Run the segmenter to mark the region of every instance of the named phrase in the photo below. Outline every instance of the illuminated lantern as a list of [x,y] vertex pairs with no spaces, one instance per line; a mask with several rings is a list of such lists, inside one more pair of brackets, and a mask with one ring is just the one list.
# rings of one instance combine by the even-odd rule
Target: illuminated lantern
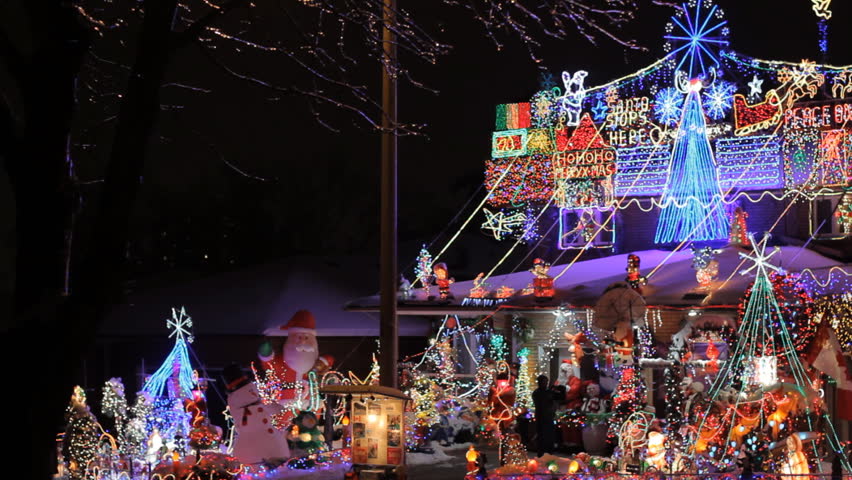
[[467,472],[473,472],[477,470],[476,463],[479,456],[479,452],[475,450],[474,446],[471,445],[465,455],[467,462]]
[[342,420],[342,425],[347,426],[350,424],[350,419],[348,415],[344,415],[344,416]]
[[777,374],[777,356],[761,356],[752,358],[753,381],[755,384],[766,387],[774,384],[778,381]]

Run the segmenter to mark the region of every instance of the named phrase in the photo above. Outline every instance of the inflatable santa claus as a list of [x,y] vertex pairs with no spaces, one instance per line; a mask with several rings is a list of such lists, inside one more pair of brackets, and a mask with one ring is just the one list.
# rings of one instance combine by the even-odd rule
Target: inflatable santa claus
[[319,356],[316,335],[315,318],[308,310],[301,310],[296,312],[287,324],[279,328],[287,332],[287,339],[281,351],[275,353],[268,341],[259,348],[259,357],[265,370],[273,373],[275,377],[282,385],[277,394],[277,399],[281,405],[292,410],[307,410],[310,390],[306,374],[313,370],[320,374],[330,369],[333,363],[333,358],[327,355]]

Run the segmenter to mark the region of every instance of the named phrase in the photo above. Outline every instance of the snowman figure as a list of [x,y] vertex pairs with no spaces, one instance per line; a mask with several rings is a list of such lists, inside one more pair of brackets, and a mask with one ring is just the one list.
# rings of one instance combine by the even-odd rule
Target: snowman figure
[[233,442],[233,454],[242,464],[277,463],[291,457],[286,437],[286,431],[275,428],[272,423],[273,416],[281,412],[282,408],[279,404],[262,404],[256,384],[245,376],[239,366],[234,364],[225,368],[223,374],[228,392],[228,408],[234,420],[235,438]]

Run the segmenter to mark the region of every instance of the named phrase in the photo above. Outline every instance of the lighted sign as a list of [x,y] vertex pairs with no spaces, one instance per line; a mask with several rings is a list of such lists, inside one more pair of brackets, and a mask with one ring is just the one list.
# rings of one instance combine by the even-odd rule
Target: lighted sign
[[555,200],[557,205],[568,208],[600,206],[609,206],[613,201],[613,186],[612,177],[616,171],[616,151],[603,141],[588,113],[583,115],[579,125],[565,143],[566,151],[555,154],[552,161],[556,189]]
[[492,157],[497,158],[526,155],[527,149],[527,130],[523,129],[516,129],[497,132],[494,132],[492,139]]
[[792,129],[813,127],[820,128],[842,128],[852,124],[852,103],[836,103],[832,104],[828,104],[806,105],[789,109],[784,116],[784,123],[786,128],[792,128]]
[[405,425],[404,427],[403,400],[391,397],[371,395],[354,395],[352,401],[352,419],[351,423],[352,447],[352,463],[357,464],[388,465],[396,465],[403,464],[404,437]]

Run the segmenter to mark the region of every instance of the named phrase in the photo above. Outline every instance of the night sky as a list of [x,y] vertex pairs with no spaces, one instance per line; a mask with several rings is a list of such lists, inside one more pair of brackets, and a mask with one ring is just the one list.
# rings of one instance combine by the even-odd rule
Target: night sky
[[[323,107],[321,118],[341,131],[325,130],[312,116],[305,100],[229,77],[195,45],[179,52],[167,74],[167,83],[193,86],[194,90],[172,85],[162,88],[163,104],[135,212],[129,249],[133,276],[144,278],[180,271],[202,274],[242,267],[296,254],[325,255],[351,254],[378,255],[379,135],[353,116]],[[538,89],[541,71],[516,39],[504,34],[505,47],[499,51],[483,34],[483,28],[460,9],[419,5],[421,24],[440,41],[453,45],[452,52],[433,67],[406,56],[416,78],[440,93],[435,94],[401,83],[398,110],[401,121],[427,124],[422,137],[404,137],[399,140],[399,227],[401,267],[410,263],[420,242],[430,242],[443,230],[440,246],[458,225],[447,225],[472,194],[481,200],[482,164],[489,155],[495,104],[527,100]],[[796,61],[806,58],[818,60],[816,19],[807,0],[777,2],[771,0],[719,1],[729,20],[732,49],[755,57]],[[626,28],[625,36],[634,38],[649,51],[630,51],[604,38],[595,47],[580,37],[544,43],[539,50],[546,68],[557,80],[562,70],[588,69],[587,86],[599,84],[641,68],[663,55],[663,29],[673,10],[642,1],[635,21]],[[81,79],[92,88],[81,93],[83,100],[75,122],[75,160],[83,187],[84,209],[78,228],[87,229],[113,130],[107,118],[115,112],[121,81],[87,82],[107,69],[102,63],[89,61]],[[246,48],[228,50],[220,47],[216,56],[235,71],[281,85],[303,76],[279,56]],[[829,64],[852,64],[852,52],[843,48],[852,44],[845,21],[852,18],[852,6],[838,1],[831,5]],[[262,4],[253,28],[268,28],[270,36],[289,33]],[[102,39],[94,47],[108,58],[131,58],[130,44],[109,45]],[[381,78],[372,63],[365,63],[354,73],[377,93]],[[222,23],[223,27],[239,26],[245,15],[236,10]],[[404,10],[413,2],[400,1]]]

